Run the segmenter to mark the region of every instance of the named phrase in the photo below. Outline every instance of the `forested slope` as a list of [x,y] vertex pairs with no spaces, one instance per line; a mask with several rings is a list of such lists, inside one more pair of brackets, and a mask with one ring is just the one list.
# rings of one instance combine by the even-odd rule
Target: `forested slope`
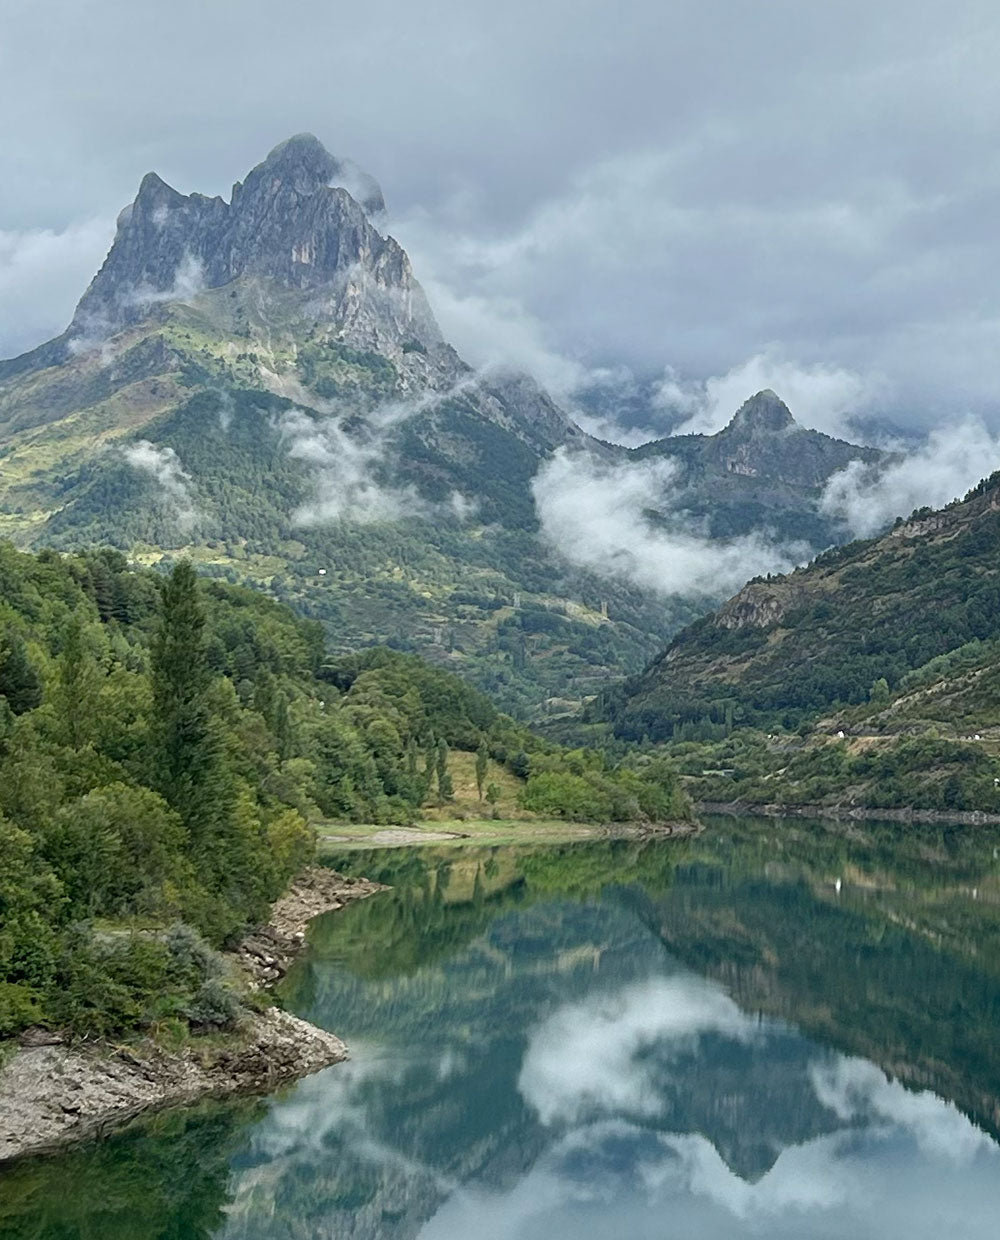
[[33,1022],[95,1034],[140,1025],[224,1026],[238,1017],[241,999],[215,951],[257,920],[313,851],[312,821],[324,818],[409,823],[427,800],[440,805],[450,799],[449,748],[475,751],[515,772],[527,810],[565,817],[669,817],[685,812],[674,776],[651,762],[614,770],[600,754],[572,753],[540,741],[464,682],[411,656],[379,648],[328,659],[321,628],[253,590],[199,578],[185,560],[167,577],[131,567],[119,553],[105,550],[64,557],[50,550],[28,556],[0,543],[0,1039]]

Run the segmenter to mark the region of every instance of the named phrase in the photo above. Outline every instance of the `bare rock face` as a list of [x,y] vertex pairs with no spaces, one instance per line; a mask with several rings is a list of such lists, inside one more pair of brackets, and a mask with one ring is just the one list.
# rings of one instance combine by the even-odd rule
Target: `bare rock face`
[[718,628],[736,630],[747,628],[767,628],[779,622],[797,600],[797,592],[790,588],[786,578],[779,578],[775,584],[760,582],[751,582],[717,612],[713,620]]
[[240,281],[262,280],[280,289],[309,294],[318,316],[338,323],[363,344],[417,342],[427,348],[441,343],[440,332],[404,251],[393,238],[382,235],[373,221],[385,210],[384,198],[375,180],[349,162],[335,158],[312,135],[299,135],[281,144],[234,189],[230,201],[198,194],[182,195],[152,172],[143,177],[136,199],[121,212],[112,250],[77,307],[66,344],[99,333],[104,337],[147,318],[159,304],[181,300]]
[[721,471],[746,478],[759,478],[797,487],[814,488],[822,486],[832,474],[854,460],[875,464],[883,459],[883,452],[842,441],[800,425],[782,400],[771,389],[765,389],[746,401],[723,430],[704,441],[703,454]]
[[274,1007],[256,1016],[224,1047],[189,1049],[173,1054],[149,1041],[112,1049],[102,1045],[79,1049],[58,1046],[24,1048],[0,1074],[0,1163],[29,1154],[44,1153],[76,1141],[105,1134],[146,1110],[193,1101],[203,1097],[262,1092],[348,1058],[346,1048],[338,1038]]

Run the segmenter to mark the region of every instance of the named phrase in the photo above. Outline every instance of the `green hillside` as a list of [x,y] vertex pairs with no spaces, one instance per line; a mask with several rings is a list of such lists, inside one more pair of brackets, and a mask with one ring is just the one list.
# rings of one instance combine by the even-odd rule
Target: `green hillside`
[[996,664],[1000,640],[1000,475],[992,475],[961,500],[940,511],[920,510],[881,538],[833,549],[791,575],[752,582],[718,611],[686,628],[644,672],[601,700],[591,717],[604,718],[620,737],[670,743],[673,759],[697,798],[745,803],[1000,812],[1000,683]]

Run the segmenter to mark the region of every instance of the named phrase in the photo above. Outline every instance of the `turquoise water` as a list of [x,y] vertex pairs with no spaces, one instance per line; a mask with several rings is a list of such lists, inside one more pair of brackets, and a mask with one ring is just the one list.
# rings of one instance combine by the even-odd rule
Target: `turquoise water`
[[0,1176],[0,1236],[18,1238],[295,1240],[315,1237],[528,1240],[715,1238],[986,1238],[1000,1234],[1000,834],[986,831],[718,822],[697,840],[469,850],[402,850],[344,856],[342,866],[391,882],[394,889],[314,924],[310,950],[284,984],[287,1007],[349,1039],[353,1058],[261,1103],[211,1104],[166,1115],[92,1148],[15,1167]]

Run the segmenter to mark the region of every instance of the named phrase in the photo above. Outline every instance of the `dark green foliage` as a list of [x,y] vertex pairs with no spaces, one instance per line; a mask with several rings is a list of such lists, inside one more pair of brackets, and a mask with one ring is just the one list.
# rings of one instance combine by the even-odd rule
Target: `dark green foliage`
[[760,622],[749,621],[736,627],[710,616],[691,624],[647,670],[601,700],[590,714],[612,722],[618,735],[628,739],[671,740],[689,724],[696,730],[680,734],[683,739],[720,739],[707,725],[722,724],[729,709],[735,726],[793,727],[828,710],[886,699],[884,685],[891,694],[919,669],[959,648],[1000,637],[1000,514],[991,506],[987,492],[977,490],[969,501],[951,506],[924,523],[928,513],[915,513],[911,521],[880,540],[855,543],[823,553],[810,567],[783,578],[751,583],[740,596],[750,604],[768,602]]
[[[467,684],[410,656],[382,649],[325,662],[322,629],[256,592],[199,577],[182,561],[167,579],[132,569],[117,552],[23,555],[0,543],[0,602],[6,691],[0,702],[0,1037],[36,1022],[92,1033],[179,1020],[206,1027],[232,1023],[239,1001],[213,962],[213,952],[261,917],[314,848],[308,820],[325,816],[382,822],[408,822],[417,817],[438,767],[438,747],[477,748],[484,736],[525,735]],[[418,754],[430,749],[430,770],[421,774]],[[448,769],[437,785],[450,796]]]
[[23,638],[14,633],[0,638],[0,696],[4,697],[12,714],[19,715],[36,708],[41,700],[41,683],[38,673],[29,656]]
[[150,661],[153,716],[152,776],[167,801],[178,813],[191,835],[196,852],[204,854],[213,846],[209,835],[211,819],[221,801],[227,799],[221,757],[221,739],[213,721],[209,695],[211,680],[205,641],[205,619],[196,576],[189,562],[179,563],[165,584],[160,622],[152,644]]
[[[323,626],[334,649],[341,651],[382,644],[417,653],[464,676],[510,713],[530,718],[542,698],[557,694],[574,700],[602,689],[613,675],[637,671],[669,634],[694,613],[689,603],[656,601],[646,593],[565,568],[537,537],[530,483],[539,463],[536,451],[478,411],[474,401],[452,400],[400,423],[386,447],[386,484],[412,488],[439,509],[432,515],[362,525],[343,519],[312,527],[295,516],[315,495],[315,476],[290,455],[280,426],[293,407],[290,401],[259,391],[226,389],[231,418],[220,425],[218,389],[198,394],[142,431],[176,453],[197,485],[193,494],[198,511],[193,526],[180,521],[154,481],[114,454],[92,461],[56,483],[58,508],[45,527],[44,541],[65,550],[100,542],[122,549],[200,547],[211,562],[205,570],[234,582],[247,578]],[[92,588],[104,621],[121,615],[131,600],[115,598],[114,551],[92,557]],[[607,601],[610,619],[597,625],[546,608],[553,593],[596,610]],[[447,507],[456,491],[476,503],[476,537]],[[339,358],[340,381],[362,375],[363,363]],[[262,581],[252,562],[266,555],[273,577]],[[361,417],[347,420],[349,434],[367,434]],[[517,621],[516,598],[525,610],[526,626]],[[461,468],[456,467],[455,444],[461,444]]]

